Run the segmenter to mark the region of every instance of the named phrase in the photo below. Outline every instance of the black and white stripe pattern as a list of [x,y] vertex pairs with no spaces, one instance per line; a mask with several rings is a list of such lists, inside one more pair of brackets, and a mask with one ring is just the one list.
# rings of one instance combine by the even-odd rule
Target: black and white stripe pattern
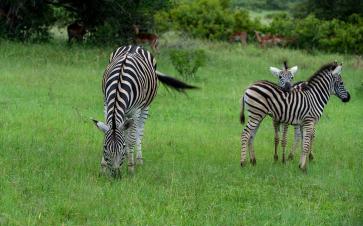
[[284,66],[282,70],[279,69],[274,67],[270,67],[270,70],[273,76],[274,75],[277,79],[278,77],[278,83],[281,88],[285,91],[290,91],[291,85],[291,83],[299,67],[295,66],[290,69],[288,68],[287,61],[285,61],[283,62]]
[[136,144],[137,156],[137,162],[142,164],[141,142],[143,135],[145,121],[148,115],[148,107],[152,101],[156,94],[158,86],[158,80],[178,90],[196,88],[156,71],[156,62],[151,53],[141,47],[129,45],[118,48],[111,54],[109,64],[104,73],[102,84],[102,88],[104,95],[104,107],[106,122],[94,121],[98,128],[105,132],[103,157],[101,163],[102,167],[110,169],[113,174],[117,173],[125,158],[128,158],[129,171],[133,172],[135,163],[134,164],[133,149]]
[[303,141],[303,150],[299,165],[301,169],[306,170],[306,157],[309,151],[311,138],[315,125],[321,117],[324,108],[332,94],[336,95],[344,102],[349,101],[350,97],[344,86],[340,75],[342,67],[336,63],[332,63],[324,66],[307,81],[306,90],[295,92],[284,92],[280,87],[273,83],[266,81],[259,81],[248,87],[242,98],[242,107],[240,121],[244,123],[244,105],[246,105],[249,117],[247,124],[242,133],[241,140],[242,145],[241,156],[241,166],[245,165],[247,145],[249,149],[251,162],[255,165],[256,161],[253,145],[253,140],[260,124],[266,115],[270,115],[274,122],[297,125],[301,126]]

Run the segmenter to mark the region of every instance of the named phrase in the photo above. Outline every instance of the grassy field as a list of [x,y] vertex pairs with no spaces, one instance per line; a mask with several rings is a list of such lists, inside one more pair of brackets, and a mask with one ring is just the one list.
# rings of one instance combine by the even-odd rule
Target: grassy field
[[[363,225],[363,134],[362,117],[363,109],[362,68],[358,68],[352,56],[318,54],[310,55],[300,51],[276,49],[261,50],[252,46],[244,47],[222,43],[210,43],[192,42],[206,50],[208,57],[208,64],[198,71],[197,80],[189,82],[202,87],[185,95],[169,91],[161,86],[150,110],[150,116],[147,122],[143,144],[144,165],[137,168],[134,176],[128,175],[125,167],[121,180],[113,180],[99,175],[103,134],[96,129],[88,117],[103,119],[101,79],[111,48],[79,47],[66,48],[63,42],[39,45],[21,44],[2,41],[0,57],[0,225],[341,225]],[[322,65],[336,59],[344,62],[343,78],[351,96],[351,101],[345,105],[337,97],[332,97],[316,130],[315,160],[309,164],[307,175],[298,170],[298,158],[284,165],[273,161],[273,132],[271,119],[265,119],[255,140],[257,165],[240,168],[240,135],[242,127],[239,123],[239,100],[245,88],[255,80],[274,79],[268,70],[269,65],[281,67],[283,59],[288,59],[291,66],[296,64],[300,67],[295,80],[305,80]],[[176,75],[167,54],[165,45],[157,58],[159,70],[172,75]],[[292,140],[292,128],[290,128],[289,147]]]

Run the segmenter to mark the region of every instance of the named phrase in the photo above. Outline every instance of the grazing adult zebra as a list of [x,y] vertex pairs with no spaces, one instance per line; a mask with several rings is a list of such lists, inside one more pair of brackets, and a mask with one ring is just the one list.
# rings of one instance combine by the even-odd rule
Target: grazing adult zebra
[[195,87],[165,75],[156,70],[156,62],[151,53],[141,47],[129,45],[118,48],[111,54],[109,62],[103,76],[102,86],[104,97],[104,108],[106,121],[105,123],[95,120],[93,120],[97,127],[105,133],[103,156],[101,161],[101,165],[103,169],[107,168],[111,171],[111,175],[116,176],[126,156],[128,157],[128,167],[130,172],[134,172],[134,165],[133,148],[136,143],[137,155],[137,163],[141,164],[143,163],[141,147],[141,141],[143,136],[144,124],[148,114],[148,107],[156,94],[158,86],[157,80],[179,91],[186,89],[196,88]]
[[247,104],[248,118],[248,122],[241,135],[241,166],[245,165],[247,145],[250,153],[250,160],[253,165],[256,164],[253,142],[256,132],[261,122],[266,115],[270,115],[276,122],[287,124],[299,125],[301,126],[303,141],[303,149],[299,164],[300,169],[305,171],[307,164],[306,157],[309,151],[311,137],[315,125],[319,120],[323,112],[323,110],[329,99],[330,95],[337,95],[343,102],[347,102],[351,99],[349,93],[345,88],[341,76],[342,66],[334,62],[324,66],[308,79],[305,90],[298,92],[285,92],[277,85],[268,81],[260,81],[248,87],[242,98],[240,121],[244,124],[244,105]]

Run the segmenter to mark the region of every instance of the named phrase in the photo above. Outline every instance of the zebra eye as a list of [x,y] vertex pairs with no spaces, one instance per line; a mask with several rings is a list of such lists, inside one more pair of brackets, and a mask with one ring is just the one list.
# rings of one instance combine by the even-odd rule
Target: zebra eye
[[280,74],[279,76],[280,80],[282,77]]
[[126,147],[126,143],[124,143],[122,145],[124,149]]

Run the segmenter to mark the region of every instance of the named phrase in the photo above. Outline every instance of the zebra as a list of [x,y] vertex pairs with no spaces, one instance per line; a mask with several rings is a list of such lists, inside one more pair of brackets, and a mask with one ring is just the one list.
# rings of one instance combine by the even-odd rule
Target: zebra
[[277,85],[268,81],[259,81],[248,87],[241,99],[241,109],[240,120],[242,124],[245,122],[244,111],[244,105],[247,105],[248,116],[248,121],[242,132],[241,139],[241,166],[245,165],[247,145],[249,150],[250,158],[250,162],[255,165],[256,161],[253,144],[254,137],[261,122],[266,115],[270,115],[274,121],[285,124],[300,125],[303,139],[302,145],[303,149],[299,163],[299,169],[306,171],[307,164],[306,157],[310,148],[310,142],[313,130],[315,125],[319,120],[323,112],[324,107],[328,102],[330,95],[336,95],[344,102],[350,101],[350,93],[345,89],[341,74],[342,66],[334,62],[325,65],[307,80],[305,90],[296,92],[285,92]]
[[[294,77],[297,72],[298,68],[299,67],[295,66],[290,69],[288,69],[287,61],[283,61],[283,69],[281,70],[277,68],[273,67],[270,67],[271,74],[278,78],[278,84],[282,89],[282,90],[287,92],[291,91],[295,92],[301,89],[305,83],[301,82],[293,85],[292,87],[291,84]],[[276,162],[278,159],[277,149],[278,149],[279,138],[280,122],[276,121],[273,121],[274,135],[274,158]],[[283,149],[283,156],[282,161],[285,162],[285,156],[286,140],[287,130],[288,124],[284,124],[283,127],[283,138],[281,142]],[[294,133],[296,134],[295,139],[295,141],[299,142],[296,137],[301,133]],[[296,142],[293,143],[296,144]]]
[[[290,152],[287,159],[292,160],[294,157],[294,155],[297,147],[300,142],[301,138],[301,134],[300,127],[299,125],[294,125],[294,142]],[[278,121],[273,121],[274,133],[274,160],[277,161],[278,159],[278,155],[277,153],[279,141],[279,133],[281,125]],[[287,141],[287,135],[288,125],[290,124],[283,124],[282,127],[283,127],[282,132],[283,130],[281,143],[283,151],[282,162],[285,163],[286,161],[285,153]],[[307,81],[300,81],[294,84],[293,84],[291,90],[290,88],[290,92],[300,92],[306,90]],[[315,126],[312,132],[311,142],[309,154],[309,160],[313,160],[314,158],[312,147],[313,140],[315,136]]]
[[179,91],[196,88],[174,78],[168,76],[156,70],[156,61],[150,52],[139,46],[129,45],[120,47],[111,53],[108,65],[104,73],[102,83],[102,88],[104,96],[104,105],[105,123],[94,119],[92,119],[95,124],[105,135],[103,149],[103,154],[101,162],[101,167],[103,171],[109,170],[112,176],[117,176],[126,156],[128,159],[128,172],[134,173],[134,145],[137,151],[136,158],[139,165],[143,164],[141,145],[144,129],[144,123],[148,116],[148,108],[157,92],[158,85],[158,81]]
[[284,68],[281,70],[275,67],[270,67],[270,70],[273,76],[274,75],[277,79],[278,77],[278,83],[282,90],[286,91],[290,91],[291,87],[291,82],[297,72],[298,68],[299,67],[295,66],[290,69],[288,69],[287,61],[284,61],[283,63]]

